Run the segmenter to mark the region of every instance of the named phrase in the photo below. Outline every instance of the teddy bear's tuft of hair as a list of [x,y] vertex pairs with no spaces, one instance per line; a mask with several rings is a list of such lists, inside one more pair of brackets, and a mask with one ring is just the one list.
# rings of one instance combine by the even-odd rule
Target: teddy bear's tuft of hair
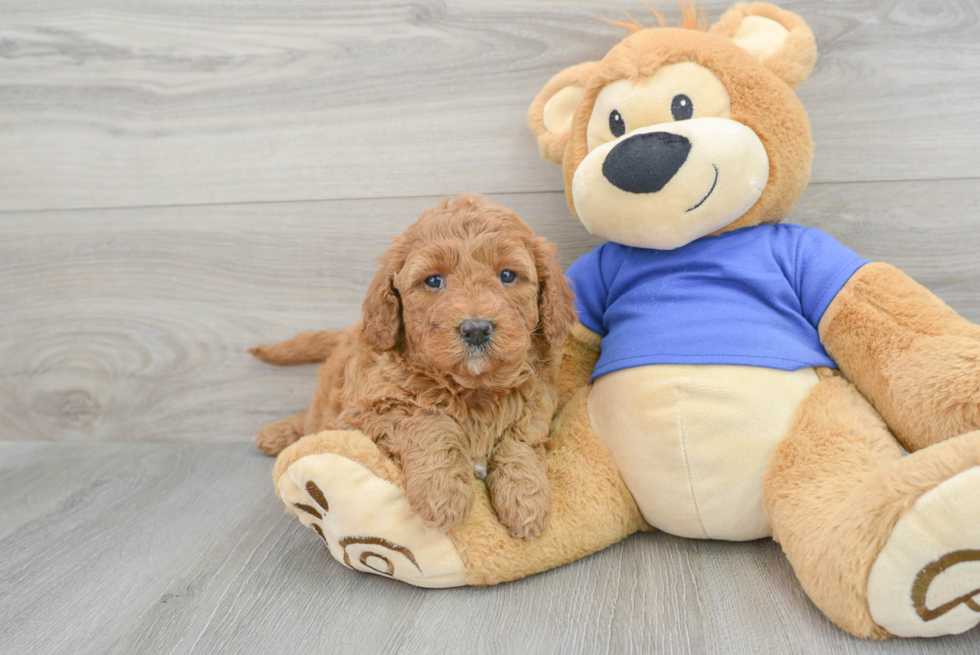
[[[708,23],[703,5],[697,6],[694,0],[679,0],[683,15],[679,28],[703,31],[708,30]],[[635,33],[644,29],[649,29],[623,9],[620,9],[630,22],[602,19],[602,21],[625,29],[631,33]],[[645,2],[641,2],[652,13],[657,20],[660,28],[666,27],[662,14]]]

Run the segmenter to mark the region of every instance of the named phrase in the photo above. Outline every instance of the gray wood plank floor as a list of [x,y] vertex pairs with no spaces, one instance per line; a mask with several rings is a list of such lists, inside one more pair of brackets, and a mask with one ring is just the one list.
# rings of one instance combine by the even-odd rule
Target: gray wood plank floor
[[[427,591],[348,571],[330,559],[317,538],[283,513],[269,482],[271,463],[249,444],[261,425],[304,409],[314,385],[313,368],[275,369],[250,360],[247,347],[310,329],[339,328],[355,320],[378,253],[427,205],[458,191],[477,190],[512,208],[560,246],[566,265],[596,244],[565,208],[559,169],[541,161],[524,123],[526,106],[551,75],[567,65],[601,56],[622,33],[597,19],[620,17],[619,6],[645,17],[643,5],[615,0],[414,0],[215,0],[204,3],[119,0],[0,0],[0,595],[0,653],[553,652],[980,653],[980,631],[934,641],[861,642],[836,629],[808,602],[776,544],[696,542],[658,534],[641,535],[559,570],[495,588]],[[980,7],[975,0],[793,0],[779,3],[805,16],[822,50],[813,76],[799,89],[817,141],[813,182],[791,221],[822,228],[869,258],[894,262],[976,323],[980,314]],[[654,3],[672,24],[680,17],[674,0]],[[706,12],[714,20],[731,1],[708,0]]]
[[701,542],[657,534],[636,535],[596,555],[545,574],[498,587],[423,591],[388,579],[351,572],[331,559],[318,537],[284,513],[267,480],[272,462],[245,444],[37,443],[0,442],[0,486],[5,492],[0,511],[0,652],[7,654],[360,652],[365,653],[780,653],[976,653],[980,648],[980,631],[941,639],[872,643],[853,639],[830,624],[804,596],[777,545],[769,541],[743,543]]

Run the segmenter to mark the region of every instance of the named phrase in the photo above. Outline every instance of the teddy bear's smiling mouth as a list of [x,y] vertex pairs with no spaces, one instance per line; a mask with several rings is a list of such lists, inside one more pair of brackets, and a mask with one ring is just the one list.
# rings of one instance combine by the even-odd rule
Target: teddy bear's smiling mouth
[[717,184],[719,173],[718,167],[712,163],[715,173],[714,180],[711,187],[706,195],[696,204],[690,208],[684,211],[685,213],[689,212],[701,206],[711,195],[715,189]]

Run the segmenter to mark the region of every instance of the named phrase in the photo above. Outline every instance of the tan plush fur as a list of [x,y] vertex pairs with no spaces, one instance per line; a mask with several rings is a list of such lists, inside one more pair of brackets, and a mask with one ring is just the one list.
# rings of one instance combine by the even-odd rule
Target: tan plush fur
[[559,407],[563,406],[584,387],[588,386],[595,364],[599,359],[601,337],[577,322],[564,346],[563,351],[563,358],[558,380],[559,388]]
[[763,60],[763,65],[794,89],[809,77],[815,65],[817,56],[817,47],[815,38],[811,30],[799,16],[767,3],[755,2],[753,3],[738,3],[726,12],[710,29],[710,33],[730,38],[734,36],[742,20],[748,16],[759,16],[773,20],[788,30],[787,40],[781,49]]
[[[538,536],[550,518],[551,504],[545,456],[549,425],[558,403],[557,378],[561,346],[575,321],[570,292],[558,265],[554,246],[537,237],[514,213],[477,196],[463,195],[427,211],[397,239],[385,256],[365,299],[362,322],[338,334],[302,335],[280,345],[256,349],[256,355],[274,362],[298,363],[304,360],[303,347],[327,355],[311,405],[304,418],[294,417],[265,427],[256,444],[272,455],[303,435],[328,430],[358,429],[375,441],[381,450],[402,464],[409,503],[430,527],[445,531],[463,522],[473,502],[474,463],[488,467],[487,484],[499,519],[514,535],[529,539]],[[476,348],[460,336],[464,320],[487,320],[492,327],[488,342]],[[502,282],[502,270],[517,275],[513,281]],[[429,278],[440,280],[438,289],[425,284]]]
[[543,116],[546,104],[557,92],[566,87],[571,86],[584,87],[586,82],[590,79],[598,62],[585,62],[566,69],[551,79],[533,102],[528,115],[528,124],[532,131],[538,135],[538,144],[541,157],[555,164],[560,164],[568,141],[569,130],[562,130],[551,133],[546,129]]
[[889,634],[874,623],[869,612],[866,591],[870,569],[899,518],[921,495],[960,472],[980,464],[980,432],[967,433],[905,458],[885,424],[853,386],[839,375],[825,371],[822,380],[800,407],[788,434],[777,449],[765,481],[765,502],[775,538],[780,542],[808,595],[829,618],[852,634],[866,638],[884,638]]
[[820,323],[821,340],[842,371],[877,408],[904,447],[914,451],[980,427],[980,327],[966,321],[940,300],[899,270],[887,264],[873,263],[860,269],[833,301]]

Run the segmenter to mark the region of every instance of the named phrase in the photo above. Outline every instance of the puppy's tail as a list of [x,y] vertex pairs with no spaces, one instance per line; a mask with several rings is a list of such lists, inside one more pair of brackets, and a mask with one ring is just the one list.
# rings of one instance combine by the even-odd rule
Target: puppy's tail
[[261,345],[249,350],[252,355],[261,361],[269,364],[281,366],[288,366],[324,362],[340,341],[340,335],[334,332],[324,331],[319,332],[303,333],[280,343],[269,345]]

